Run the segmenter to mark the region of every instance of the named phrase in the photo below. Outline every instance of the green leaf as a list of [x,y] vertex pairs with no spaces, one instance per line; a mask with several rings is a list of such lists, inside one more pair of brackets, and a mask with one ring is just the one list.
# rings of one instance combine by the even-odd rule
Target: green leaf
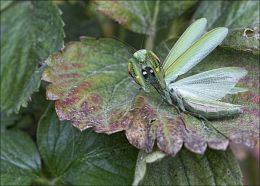
[[40,84],[41,75],[44,68],[41,63],[48,55],[62,47],[64,35],[63,30],[63,24],[61,19],[59,10],[53,5],[51,1],[26,1],[24,2],[16,2],[1,12],[1,111],[6,111],[7,113],[18,112],[21,106],[26,106],[28,100],[33,92],[37,90]]
[[167,26],[169,22],[175,18],[180,16],[187,10],[197,3],[197,1],[181,1],[173,3],[170,1],[159,1],[161,0],[153,1],[117,1],[119,0],[113,1],[101,1],[97,0],[99,1],[95,1],[97,9],[106,15],[113,19],[126,28],[138,33],[146,34],[150,35],[163,28]]
[[60,122],[51,104],[41,119],[37,133],[37,143],[44,162],[53,179],[56,180],[54,184],[78,185],[104,185],[108,184],[115,185],[131,185],[134,175],[135,163],[138,151],[129,144],[122,134],[118,134],[110,136],[102,134],[97,134],[90,130],[86,130],[81,132],[75,128],[68,122]]
[[2,131],[6,130],[7,127],[14,125],[17,121],[21,119],[21,115],[19,114],[13,114],[10,116],[5,115],[7,114],[1,113],[1,119],[0,117],[1,121],[0,123],[1,127],[1,131]]
[[199,6],[193,17],[195,19],[203,17],[207,18],[208,22],[208,29],[217,27],[222,26],[228,27],[230,29],[229,34],[226,40],[224,41],[223,46],[235,49],[236,50],[242,50],[259,54],[260,49],[259,48],[259,24],[260,20],[259,7],[259,2],[252,0],[247,1],[201,1]]
[[36,125],[36,124],[45,110],[49,103],[46,99],[45,96],[45,92],[43,92],[43,87],[40,87],[40,91],[33,94],[27,108],[21,108],[21,109],[18,114],[12,113],[14,114],[6,115],[8,114],[2,112],[1,115],[1,121],[0,126],[1,124],[1,130],[3,131],[7,129],[20,129],[28,131],[31,135],[34,131],[35,133]]
[[260,55],[260,50],[259,37],[260,39],[259,32],[259,27],[256,27],[252,29],[248,28],[234,29],[230,30],[228,37],[225,39],[221,46],[223,47],[237,49],[235,50],[240,50],[248,52],[253,52],[251,53]]
[[0,181],[1,179],[1,185],[30,185],[37,177],[40,173],[41,166],[41,162],[39,154],[34,143],[27,134],[17,131],[6,131],[1,133],[1,176]]
[[158,162],[146,164],[146,173],[143,180],[141,181],[140,185],[243,185],[241,172],[238,164],[230,150],[224,152],[220,151],[207,150],[205,155],[196,155],[184,149],[175,157],[167,157]]
[[[97,40],[88,38],[81,41],[68,44],[63,51],[54,54],[48,58],[47,62],[49,67],[44,70],[43,79],[51,83],[47,88],[47,98],[51,100],[56,100],[55,105],[56,111],[60,120],[70,120],[74,126],[82,130],[92,127],[97,132],[107,133],[108,134],[124,130],[130,143],[140,149],[150,152],[156,140],[159,149],[169,154],[174,155],[180,150],[183,145],[190,150],[197,153],[203,154],[207,147],[224,150],[228,147],[229,140],[233,140],[238,143],[243,143],[249,146],[254,146],[258,134],[257,119],[253,114],[246,113],[234,119],[222,120],[214,122],[205,123],[191,116],[185,115],[180,116],[174,107],[164,102],[155,90],[148,94],[141,90],[127,73],[127,62],[133,52],[121,43],[112,39],[101,39]],[[165,47],[157,53],[166,54]],[[224,59],[211,59],[211,65],[217,60],[222,60]],[[226,58],[224,62],[232,62],[231,58]],[[172,43],[165,43],[164,47]],[[256,73],[252,77],[257,78]],[[237,54],[233,56],[237,58]],[[206,69],[200,69],[202,71]]]
[[2,11],[13,3],[13,0],[6,0],[4,1],[0,1],[0,5],[1,7],[0,6],[1,11]]
[[259,23],[259,5],[258,1],[250,0],[248,1],[201,1],[199,6],[194,14],[194,19],[198,19],[199,18],[204,17],[208,20],[208,24],[207,29],[221,26],[225,26],[229,28],[235,28],[252,27]]
[[100,37],[101,33],[101,29],[96,18],[92,13],[92,9],[90,7],[89,2],[85,1],[74,1],[72,2],[66,1],[60,4],[59,3],[59,7],[63,13],[62,18],[65,24],[64,28],[65,34],[66,36],[65,41],[74,41],[79,39],[79,37],[84,36]]

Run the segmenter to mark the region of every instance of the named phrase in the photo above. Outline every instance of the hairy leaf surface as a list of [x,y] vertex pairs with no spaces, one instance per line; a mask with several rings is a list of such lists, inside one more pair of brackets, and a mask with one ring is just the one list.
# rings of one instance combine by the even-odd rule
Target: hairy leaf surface
[[10,5],[1,12],[1,111],[5,111],[9,113],[14,112],[18,112],[21,106],[26,106],[29,98],[34,91],[38,90],[41,76],[44,66],[41,66],[41,62],[53,52],[59,49],[63,46],[63,39],[64,35],[63,30],[63,24],[61,19],[59,10],[53,5],[51,1],[26,1],[24,2],[16,2]]

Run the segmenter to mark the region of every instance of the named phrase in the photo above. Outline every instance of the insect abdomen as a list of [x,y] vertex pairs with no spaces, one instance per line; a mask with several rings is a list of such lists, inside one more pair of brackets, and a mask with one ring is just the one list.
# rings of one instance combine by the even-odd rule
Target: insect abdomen
[[218,119],[224,117],[230,117],[235,115],[241,113],[241,106],[227,103],[219,102],[220,101],[203,100],[203,103],[202,100],[188,99],[184,99],[183,101],[185,109],[186,109],[191,112],[198,114],[208,119]]

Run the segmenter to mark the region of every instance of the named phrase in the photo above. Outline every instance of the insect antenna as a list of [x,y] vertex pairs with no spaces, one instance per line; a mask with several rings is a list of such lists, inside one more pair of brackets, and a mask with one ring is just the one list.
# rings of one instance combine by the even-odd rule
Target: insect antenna
[[[145,40],[147,37],[147,35],[145,34],[143,34],[143,36],[141,44],[140,49],[144,49],[145,47]],[[146,27],[145,31],[146,34],[147,32],[149,29],[149,27]]]
[[144,41],[146,36],[144,35],[143,35],[140,47],[140,49],[143,49],[144,47]]
[[[114,39],[124,44],[133,50],[133,52],[134,52],[138,51],[132,46],[126,42],[122,40],[121,41],[118,37],[114,36],[109,37],[113,39]],[[131,55],[132,55],[132,54],[131,53]]]

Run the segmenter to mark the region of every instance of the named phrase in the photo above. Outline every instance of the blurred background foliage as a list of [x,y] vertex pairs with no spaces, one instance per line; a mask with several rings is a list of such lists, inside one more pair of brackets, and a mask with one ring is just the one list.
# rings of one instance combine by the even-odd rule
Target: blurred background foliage
[[[108,37],[116,39],[125,43],[136,49],[144,48],[147,36],[144,34],[131,31],[125,28],[105,15],[97,11],[96,4],[89,1],[59,0],[54,2],[60,9],[63,13],[62,18],[65,24],[64,28],[66,37],[65,38],[65,44],[70,41],[77,41],[82,36],[101,38],[102,37]],[[37,123],[47,107],[49,103],[45,98],[46,83],[41,83],[40,90],[32,95],[26,108],[22,108],[18,114],[12,114],[7,116],[5,113],[1,112],[1,131],[12,129],[13,130],[21,130],[27,133],[36,141],[36,137]],[[219,1],[195,2],[184,13],[170,21],[170,26],[164,27],[158,32],[156,37],[155,46],[162,41],[165,40],[178,37],[185,29],[189,25],[191,21],[206,13],[213,13],[208,11],[213,11],[207,9],[207,3],[217,3],[215,11],[215,14],[211,14],[212,17],[208,18],[208,22],[212,24],[208,27],[214,27],[220,24],[214,21],[218,16],[222,16],[221,20],[225,19],[225,12],[223,7],[227,7],[229,1],[224,1],[220,3]],[[232,145],[232,149],[237,159],[238,159],[243,173],[245,185],[259,185],[259,141],[257,147],[254,149],[249,149],[243,146]],[[9,3],[1,4],[1,9],[7,7]],[[255,15],[250,15],[247,19],[256,19]],[[197,10],[199,5],[205,8]],[[231,26],[238,25],[235,21]],[[221,10],[222,12],[217,12]]]

